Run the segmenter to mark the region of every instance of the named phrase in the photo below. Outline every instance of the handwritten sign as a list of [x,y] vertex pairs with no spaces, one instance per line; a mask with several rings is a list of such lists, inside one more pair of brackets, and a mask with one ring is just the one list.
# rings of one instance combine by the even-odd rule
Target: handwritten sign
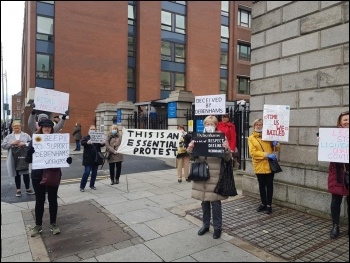
[[56,91],[55,90],[36,87],[35,90],[34,101],[36,110],[39,110],[64,114],[68,110],[69,102],[69,94],[67,93]]
[[119,153],[148,157],[176,158],[178,148],[180,137],[180,133],[176,130],[163,130],[129,129],[123,129],[122,134],[122,141],[117,151]]
[[224,148],[222,145],[225,140],[225,136],[224,133],[194,133],[193,137],[194,143],[193,153],[192,151],[193,156],[208,156],[223,157],[224,155]]
[[56,168],[59,167],[69,167],[69,165],[66,161],[69,156],[69,141],[70,137],[69,133],[62,133],[58,134],[33,134],[33,146],[35,150],[33,154],[33,158],[32,169]]
[[226,110],[226,94],[221,94],[217,95],[199,96],[195,96],[195,115],[218,115],[225,114]]
[[349,163],[349,128],[319,128],[319,138],[318,157],[318,161],[334,162],[343,163]]
[[105,137],[104,132],[90,132],[89,135],[90,135],[90,139],[92,142],[93,143],[104,143],[105,141]]
[[268,141],[281,141],[288,142],[289,138],[289,128],[290,110],[290,106],[286,105],[264,105],[263,116],[263,122],[262,139]]

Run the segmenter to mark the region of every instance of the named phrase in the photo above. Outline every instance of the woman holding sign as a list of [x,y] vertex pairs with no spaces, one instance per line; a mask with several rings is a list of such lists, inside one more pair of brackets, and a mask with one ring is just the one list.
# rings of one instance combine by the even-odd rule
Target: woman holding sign
[[[203,235],[209,231],[210,224],[211,218],[211,210],[212,212],[213,223],[214,231],[213,238],[216,239],[220,238],[222,230],[222,211],[221,200],[227,199],[229,196],[222,196],[214,192],[219,180],[221,165],[221,157],[207,157],[206,160],[209,166],[210,178],[205,181],[193,181],[192,186],[192,198],[202,201],[201,203],[203,214],[203,223],[202,228],[198,231],[198,235]],[[208,116],[203,120],[204,130],[205,133],[210,133],[219,132],[216,130],[218,123],[218,119],[214,116]],[[232,157],[228,142],[225,140],[222,145],[225,149],[223,158],[227,163]],[[187,150],[188,153],[192,154],[195,143],[193,140],[189,144]],[[204,156],[200,156],[198,161],[203,162],[205,158]]]
[[[50,218],[50,229],[53,233],[55,235],[60,233],[60,230],[56,223],[58,207],[57,196],[59,186],[59,182],[57,182],[57,185],[48,185],[43,182],[43,176],[44,170],[49,171],[49,176],[55,176],[52,169],[32,169],[31,175],[33,187],[34,187],[36,200],[35,205],[35,220],[36,226],[32,229],[31,234],[32,237],[39,235],[42,231],[42,224],[44,211],[45,197],[46,192],[48,193],[48,197]],[[39,129],[37,134],[50,134],[54,133],[54,124],[50,119],[46,119],[39,122]],[[35,152],[31,141],[29,148],[26,158],[27,163],[32,163],[33,159],[33,155]],[[72,161],[72,158],[68,157],[66,161],[69,165]],[[61,174],[60,167],[58,172]]]
[[253,127],[254,129],[253,134],[249,136],[248,140],[249,152],[252,158],[252,162],[257,179],[258,179],[261,202],[257,209],[258,212],[264,212],[267,214],[272,214],[272,207],[273,187],[274,173],[271,171],[268,159],[278,159],[274,151],[279,151],[280,147],[279,143],[276,141],[263,141],[262,139],[263,119],[256,119],[253,123]]
[[[329,166],[328,185],[328,191],[332,194],[331,207],[331,214],[332,218],[333,226],[330,233],[330,238],[337,238],[339,235],[339,226],[341,206],[344,195],[347,201],[347,212],[349,218],[349,185],[346,186],[346,173],[349,173],[349,163],[339,163],[331,162]],[[338,117],[337,122],[337,128],[349,128],[349,111],[341,113]],[[348,233],[349,235],[349,228]]]

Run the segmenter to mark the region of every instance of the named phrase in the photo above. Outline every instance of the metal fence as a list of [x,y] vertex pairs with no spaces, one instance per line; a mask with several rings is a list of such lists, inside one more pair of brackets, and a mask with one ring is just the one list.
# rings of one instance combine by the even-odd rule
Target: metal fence
[[162,115],[155,113],[156,114],[152,113],[150,115],[141,113],[134,112],[134,114],[122,114],[122,121],[125,120],[127,121],[127,128],[130,129],[168,129],[168,120],[167,115]]

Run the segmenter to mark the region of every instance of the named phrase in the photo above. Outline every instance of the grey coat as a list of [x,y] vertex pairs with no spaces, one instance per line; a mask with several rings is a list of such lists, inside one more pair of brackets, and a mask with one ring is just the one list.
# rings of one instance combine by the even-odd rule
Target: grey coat
[[[35,119],[35,114],[30,114],[28,121],[28,126],[34,135],[38,128],[37,123]],[[55,133],[59,132],[63,127],[65,123],[65,120],[61,119],[54,127],[53,129]]]
[[[12,133],[8,135],[7,135],[1,145],[2,148],[8,150],[7,159],[6,163],[9,176],[14,177],[16,176],[15,162],[13,157],[12,154],[12,147],[11,142],[15,141],[16,140],[15,135],[16,134]],[[28,143],[31,141],[31,137],[26,133],[22,132],[20,133],[20,137],[19,139],[21,142]],[[25,171],[20,171],[20,174],[27,174],[30,172],[27,170]]]
[[80,140],[82,139],[81,126],[77,125],[79,126],[75,126],[74,130],[72,134],[75,140],[78,141],[76,140]]
[[116,136],[108,135],[105,142],[106,150],[106,151],[110,153],[110,157],[108,160],[109,163],[123,162],[124,155],[120,153],[114,153],[114,151],[117,151],[120,145],[122,140],[122,136]]
[[[213,202],[214,201],[223,200],[229,198],[226,196],[222,196],[213,192],[219,180],[221,162],[221,158],[217,157],[207,157],[207,161],[209,168],[210,174],[210,178],[205,181],[193,181],[192,184],[192,195],[191,193],[192,198],[202,201],[209,201]],[[224,157],[225,161],[229,161],[232,156],[230,151],[225,151]],[[205,159],[205,157],[201,156],[197,158],[199,162],[203,162]]]

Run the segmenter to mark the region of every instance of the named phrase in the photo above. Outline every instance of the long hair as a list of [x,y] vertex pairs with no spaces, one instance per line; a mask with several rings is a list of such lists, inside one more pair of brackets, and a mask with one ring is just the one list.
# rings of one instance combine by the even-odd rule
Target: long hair
[[337,127],[340,127],[341,123],[341,120],[343,116],[349,115],[349,111],[344,111],[346,112],[342,112],[338,117],[337,122]]

